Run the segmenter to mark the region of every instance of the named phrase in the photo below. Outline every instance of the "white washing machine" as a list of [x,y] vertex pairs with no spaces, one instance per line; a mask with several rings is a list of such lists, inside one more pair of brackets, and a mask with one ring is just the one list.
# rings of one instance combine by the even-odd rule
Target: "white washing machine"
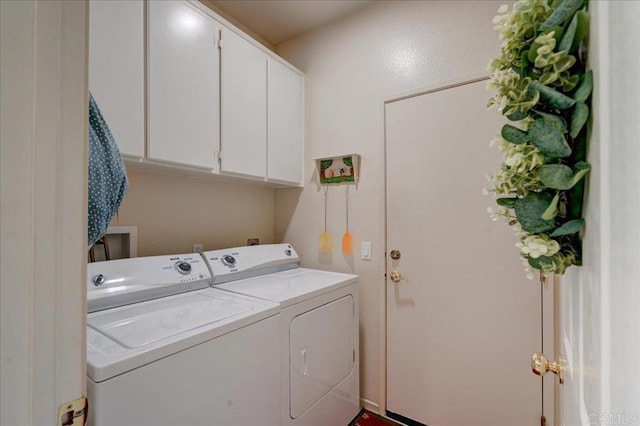
[[281,425],[345,426],[359,413],[359,325],[357,276],[353,275],[308,269],[299,267],[299,257],[290,244],[276,244],[233,248],[202,253],[211,268],[215,288],[276,303],[281,306],[280,316],[282,331],[282,379],[280,387],[282,402]]
[[88,265],[87,368],[88,378],[89,424],[96,426],[190,425],[233,426],[258,425],[279,425],[281,412],[279,390],[281,374],[281,324],[278,304],[210,288],[211,276],[205,263],[198,254],[150,257],[92,263]]

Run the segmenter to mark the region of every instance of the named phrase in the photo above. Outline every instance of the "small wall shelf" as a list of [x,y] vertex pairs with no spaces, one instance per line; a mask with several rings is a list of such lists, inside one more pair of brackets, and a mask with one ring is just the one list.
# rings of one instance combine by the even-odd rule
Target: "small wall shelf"
[[357,184],[359,180],[359,176],[361,160],[360,154],[345,154],[336,156],[315,158],[316,166],[316,172],[317,180],[319,185],[330,185],[334,184],[353,183]]

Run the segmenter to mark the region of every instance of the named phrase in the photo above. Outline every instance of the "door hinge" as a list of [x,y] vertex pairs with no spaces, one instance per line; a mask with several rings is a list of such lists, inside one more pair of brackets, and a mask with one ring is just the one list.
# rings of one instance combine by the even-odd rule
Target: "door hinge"
[[73,401],[62,404],[59,408],[57,426],[83,426],[86,424],[88,412],[88,401],[86,397],[82,397]]
[[353,361],[355,364],[356,359],[355,361],[355,349],[353,349]]
[[218,49],[221,49],[223,44],[222,39],[222,32],[223,31],[219,30],[216,44]]
[[540,423],[541,426],[546,426],[547,423],[546,418],[545,416],[541,416]]

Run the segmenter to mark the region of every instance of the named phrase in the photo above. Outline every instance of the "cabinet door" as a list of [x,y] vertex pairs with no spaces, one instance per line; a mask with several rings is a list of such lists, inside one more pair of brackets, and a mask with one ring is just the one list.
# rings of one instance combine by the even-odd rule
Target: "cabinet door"
[[208,168],[217,171],[217,150],[219,146],[219,54],[217,46],[217,23],[194,6],[182,1],[152,1],[148,3],[149,17],[149,30],[148,53],[149,62],[148,79],[149,88],[148,103],[149,158],[164,161]]
[[301,185],[303,178],[304,119],[303,84],[303,78],[283,64],[269,57],[268,76],[268,113],[267,180],[272,181]]
[[262,178],[266,177],[267,121],[267,57],[265,53],[243,38],[227,29],[222,28],[221,67],[221,171],[225,173]]
[[143,1],[105,1],[91,0],[89,7],[89,88],[113,134],[122,154],[140,157],[144,156],[144,36]]

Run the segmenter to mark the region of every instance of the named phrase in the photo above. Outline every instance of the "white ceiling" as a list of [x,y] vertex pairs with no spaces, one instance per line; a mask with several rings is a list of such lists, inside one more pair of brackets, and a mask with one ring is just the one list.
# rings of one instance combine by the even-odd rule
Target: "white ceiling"
[[365,6],[375,0],[210,0],[213,4],[268,42],[275,46],[307,31],[325,24]]

